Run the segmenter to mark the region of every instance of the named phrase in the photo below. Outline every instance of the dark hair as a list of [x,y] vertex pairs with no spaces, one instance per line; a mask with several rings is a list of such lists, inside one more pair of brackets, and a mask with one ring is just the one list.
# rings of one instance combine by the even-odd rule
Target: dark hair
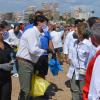
[[21,24],[17,23],[15,24],[14,25],[14,30],[16,27],[20,27],[20,25]]
[[3,29],[6,27],[4,25],[0,23],[0,28]]
[[81,19],[83,23],[85,20],[84,18]]
[[5,26],[8,26],[8,22],[3,20],[3,21],[0,22]]
[[92,31],[92,35],[95,35],[97,39],[99,39],[100,41],[100,23],[95,23],[92,28],[91,31]]
[[19,26],[24,25],[24,23],[19,23]]
[[43,15],[37,15],[39,16],[35,16],[34,21],[34,25],[37,26],[38,24],[38,22],[43,22],[47,21],[48,24],[48,20],[47,17],[46,17]]
[[95,24],[97,19],[100,19],[97,17],[90,17],[87,21],[89,25],[90,29],[93,25],[94,24]]
[[76,19],[74,23],[75,25],[75,26],[79,24],[79,23],[83,21],[80,19]]
[[29,17],[29,23],[32,24],[34,23],[34,19],[36,16],[43,15],[43,12],[40,10],[39,10],[34,13],[36,14],[31,14]]
[[78,29],[78,33],[82,35],[84,39],[88,39],[91,33],[88,28],[87,24],[83,22],[81,22],[80,24],[79,22],[77,29]]
[[5,21],[1,21],[0,24],[0,28],[4,29],[7,25],[8,27],[8,23]]

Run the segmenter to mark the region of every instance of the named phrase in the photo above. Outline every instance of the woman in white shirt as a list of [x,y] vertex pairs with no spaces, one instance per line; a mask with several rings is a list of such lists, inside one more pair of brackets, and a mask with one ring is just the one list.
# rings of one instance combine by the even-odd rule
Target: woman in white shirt
[[76,32],[76,34],[78,37],[79,38],[75,41],[73,50],[72,51],[71,64],[74,70],[72,71],[74,72],[71,72],[72,79],[71,80],[71,88],[72,96],[72,100],[82,100],[82,87],[84,84],[85,74],[87,67],[87,65],[92,56],[91,52],[92,48],[91,50],[91,45],[89,39],[88,40],[89,36],[89,33],[87,29],[87,24],[82,22],[80,24],[79,22],[78,28],[77,26],[78,32]]

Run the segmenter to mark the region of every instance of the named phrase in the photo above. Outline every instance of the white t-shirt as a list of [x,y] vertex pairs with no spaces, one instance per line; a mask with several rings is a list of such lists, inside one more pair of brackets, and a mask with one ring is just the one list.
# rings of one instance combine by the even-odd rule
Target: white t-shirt
[[66,36],[64,43],[64,48],[63,46],[64,54],[68,54],[69,59],[71,59],[72,49],[74,45],[74,42],[77,40],[73,38],[74,31],[70,31],[72,32],[69,32]]
[[15,45],[18,46],[19,44],[19,43],[21,36],[22,33],[20,31],[17,36],[14,34],[14,29],[12,29],[8,31],[9,35],[9,37],[4,41],[11,45]]
[[62,47],[62,39],[61,39],[63,35],[64,32],[62,31],[58,32],[56,31],[52,31],[51,33],[50,31],[51,38],[55,49],[56,48]]

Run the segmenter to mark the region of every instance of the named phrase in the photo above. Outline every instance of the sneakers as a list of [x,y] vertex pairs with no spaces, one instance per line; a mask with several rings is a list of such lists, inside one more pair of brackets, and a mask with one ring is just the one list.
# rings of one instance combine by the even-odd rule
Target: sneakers
[[69,80],[68,79],[65,83],[66,87],[71,88],[71,81]]
[[16,73],[11,76],[15,77],[18,77],[19,76],[18,73]]

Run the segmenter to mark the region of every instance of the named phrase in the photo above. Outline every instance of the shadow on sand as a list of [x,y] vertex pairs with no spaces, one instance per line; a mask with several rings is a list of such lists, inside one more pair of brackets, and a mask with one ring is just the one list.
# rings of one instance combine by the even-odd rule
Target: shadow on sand
[[56,92],[61,91],[63,91],[63,89],[58,88],[56,84],[51,83],[51,84],[48,88],[44,96],[38,97],[34,97],[34,99],[32,100],[55,100],[57,99],[52,99],[53,96],[55,96]]

